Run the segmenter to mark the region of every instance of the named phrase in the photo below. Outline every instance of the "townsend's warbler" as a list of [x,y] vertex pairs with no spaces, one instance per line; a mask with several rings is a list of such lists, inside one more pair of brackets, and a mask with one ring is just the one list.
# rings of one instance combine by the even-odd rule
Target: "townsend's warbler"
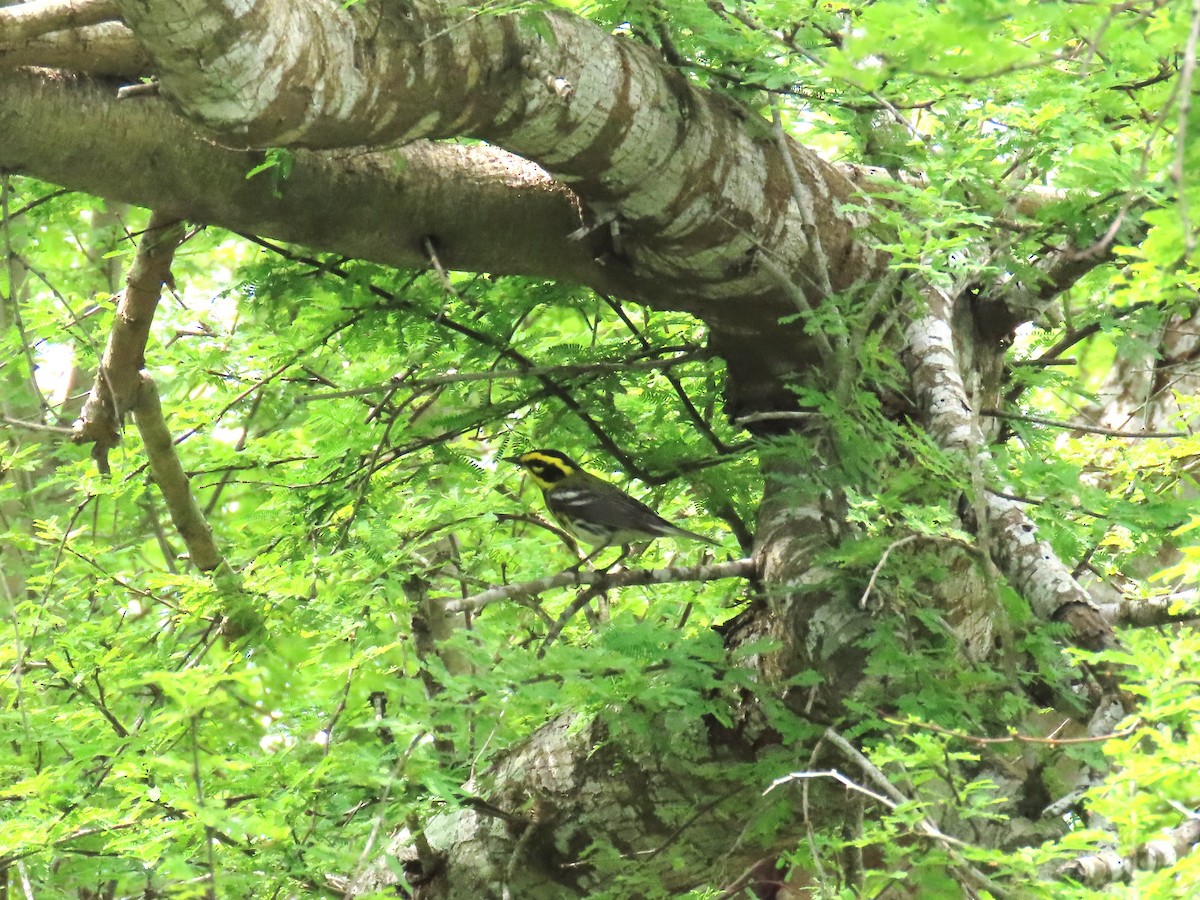
[[596,546],[592,556],[606,547],[668,536],[702,541],[714,545],[718,542],[696,533],[672,525],[646,505],[615,486],[585,471],[566,455],[556,450],[540,449],[505,458],[527,470],[541,489],[549,512],[567,532],[577,539]]

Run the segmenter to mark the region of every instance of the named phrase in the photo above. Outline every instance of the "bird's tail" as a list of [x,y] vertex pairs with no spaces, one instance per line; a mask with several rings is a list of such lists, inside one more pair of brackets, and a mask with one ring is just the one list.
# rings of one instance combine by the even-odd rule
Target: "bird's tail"
[[720,542],[703,535],[671,525],[663,529],[662,533],[667,536],[682,538],[699,541],[715,546],[719,546]]

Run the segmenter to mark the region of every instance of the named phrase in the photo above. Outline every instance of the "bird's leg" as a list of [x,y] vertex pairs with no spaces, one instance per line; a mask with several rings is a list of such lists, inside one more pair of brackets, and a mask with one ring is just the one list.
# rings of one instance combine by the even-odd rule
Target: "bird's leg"
[[610,545],[606,543],[598,546],[574,565],[564,571],[577,572],[585,565],[590,564]]
[[620,563],[630,555],[632,548],[631,544],[621,545],[621,552],[605,569],[606,573],[611,573],[617,570]]

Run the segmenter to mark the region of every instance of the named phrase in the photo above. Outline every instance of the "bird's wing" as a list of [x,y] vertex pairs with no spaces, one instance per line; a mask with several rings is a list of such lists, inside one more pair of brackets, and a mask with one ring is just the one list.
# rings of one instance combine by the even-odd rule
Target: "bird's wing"
[[615,488],[610,491],[599,491],[589,488],[560,488],[553,493],[553,505],[563,514],[573,518],[584,517],[598,525],[613,528],[624,528],[634,524],[652,531],[658,528],[669,529],[674,527],[647,505]]

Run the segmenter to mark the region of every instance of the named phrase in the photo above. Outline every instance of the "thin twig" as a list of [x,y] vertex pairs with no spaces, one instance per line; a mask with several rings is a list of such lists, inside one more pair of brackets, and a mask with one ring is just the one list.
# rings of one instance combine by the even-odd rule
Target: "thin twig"
[[982,737],[968,734],[950,729],[928,722],[907,721],[891,718],[884,715],[884,720],[901,728],[916,727],[959,739],[978,745],[989,745],[1019,743],[1056,746],[1097,743],[1128,737],[1137,732],[1144,725],[1140,719],[1120,731],[1082,737],[1060,738],[1054,736],[1064,725],[1059,726],[1048,737],[1036,737],[1014,733],[1003,737]]
[[923,535],[913,534],[893,542],[886,547],[872,572],[858,605],[859,609],[866,609],[872,591],[878,576],[882,570],[891,552],[895,549],[918,540]]
[[605,589],[592,586],[582,591],[568,606],[549,627],[537,654],[538,658],[542,658],[552,643],[556,640],[570,620],[576,614],[594,599],[603,596]]
[[5,415],[0,415],[0,421],[9,426],[34,431],[68,436],[73,434],[73,429],[66,427],[49,425],[41,423],[22,420]]
[[992,409],[983,409],[980,414],[984,416],[1005,420],[1018,421],[1113,437],[1144,439],[1161,439],[1184,438],[1190,436],[1188,432],[1162,432],[1128,431],[1117,430],[1080,423],[1067,422],[1035,416],[1002,412]]

